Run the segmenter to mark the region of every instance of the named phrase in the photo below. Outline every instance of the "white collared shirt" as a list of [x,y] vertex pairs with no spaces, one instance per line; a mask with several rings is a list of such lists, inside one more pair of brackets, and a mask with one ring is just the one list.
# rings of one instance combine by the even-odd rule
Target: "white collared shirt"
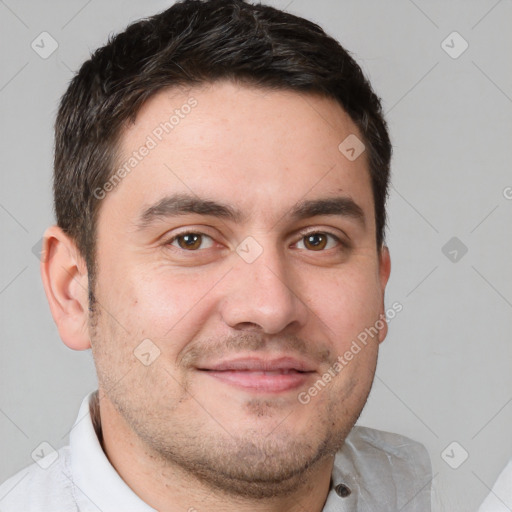
[[[111,464],[103,451],[91,418],[91,406],[97,398],[97,392],[92,392],[84,398],[76,421],[70,435],[70,445],[53,452],[49,445],[41,447],[41,457],[37,462],[14,475],[0,486],[0,511],[5,512],[157,512],[153,508],[143,502],[123,480]],[[332,485],[322,512],[426,512],[430,512],[432,471],[429,456],[422,445],[403,436],[364,427],[355,426],[349,434],[341,451],[336,454],[332,476]]]

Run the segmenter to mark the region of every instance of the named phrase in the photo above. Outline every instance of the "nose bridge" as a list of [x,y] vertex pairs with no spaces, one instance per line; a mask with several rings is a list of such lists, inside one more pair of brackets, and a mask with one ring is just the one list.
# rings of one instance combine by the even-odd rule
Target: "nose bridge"
[[300,297],[299,291],[294,289],[293,285],[290,281],[290,270],[287,266],[284,257],[272,243],[268,242],[263,244],[249,237],[238,246],[235,258],[235,267],[230,277],[231,285],[223,303],[221,314],[225,322],[233,328],[244,328],[248,325],[256,325],[267,333],[278,333],[291,324],[303,325],[306,321],[307,309]]

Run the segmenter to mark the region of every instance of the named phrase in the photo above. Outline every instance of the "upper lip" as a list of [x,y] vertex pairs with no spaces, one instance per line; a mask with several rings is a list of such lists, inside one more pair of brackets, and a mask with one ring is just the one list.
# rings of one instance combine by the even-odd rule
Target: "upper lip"
[[294,370],[302,372],[310,372],[315,371],[315,367],[311,363],[306,360],[288,356],[273,358],[256,357],[243,357],[220,361],[201,365],[197,367],[199,370],[222,371],[266,371],[289,370]]

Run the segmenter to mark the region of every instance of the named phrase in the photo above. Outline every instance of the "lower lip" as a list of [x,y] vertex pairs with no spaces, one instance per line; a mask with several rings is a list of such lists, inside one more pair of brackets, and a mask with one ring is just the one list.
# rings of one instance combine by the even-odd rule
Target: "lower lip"
[[248,390],[254,391],[278,393],[295,389],[305,385],[310,378],[313,372],[291,372],[287,374],[275,373],[267,373],[255,371],[228,370],[224,371],[212,371],[203,371],[208,375],[231,385]]

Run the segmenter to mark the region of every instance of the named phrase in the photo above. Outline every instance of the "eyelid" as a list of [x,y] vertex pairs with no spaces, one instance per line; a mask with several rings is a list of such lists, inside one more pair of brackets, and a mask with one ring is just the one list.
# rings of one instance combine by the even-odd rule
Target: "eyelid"
[[345,234],[344,236],[337,233],[335,233],[328,229],[316,228],[304,228],[297,233],[300,235],[300,239],[298,241],[304,237],[309,235],[316,234],[324,234],[332,237],[343,247],[349,247],[350,245],[348,241],[348,238]]
[[[213,247],[217,242],[214,236],[205,232],[204,229],[205,228],[195,229],[188,226],[182,229],[175,232],[170,236],[164,238],[164,246],[167,246],[180,252],[200,252]],[[200,249],[188,251],[185,249],[172,245],[179,237],[189,234],[199,235],[204,238],[209,238],[212,242],[212,246],[205,249]]]

